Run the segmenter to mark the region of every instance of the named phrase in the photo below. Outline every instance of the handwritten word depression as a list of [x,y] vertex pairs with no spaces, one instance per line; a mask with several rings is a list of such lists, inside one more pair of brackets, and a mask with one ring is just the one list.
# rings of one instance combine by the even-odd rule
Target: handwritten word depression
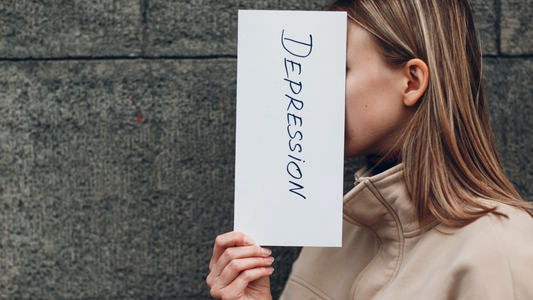
[[284,79],[287,83],[289,92],[285,95],[288,101],[287,112],[287,125],[289,156],[289,161],[286,167],[286,170],[289,176],[289,183],[293,186],[289,191],[305,199],[304,192],[304,186],[298,183],[303,176],[301,165],[306,162],[300,156],[303,150],[301,142],[304,137],[302,132],[303,120],[301,116],[299,116],[304,108],[304,101],[297,96],[303,91],[303,84],[298,79],[302,72],[302,65],[301,61],[310,56],[313,46],[312,34],[303,41],[287,37],[284,29],[281,34],[281,43],[283,47],[289,55],[284,60],[284,64],[286,77]]

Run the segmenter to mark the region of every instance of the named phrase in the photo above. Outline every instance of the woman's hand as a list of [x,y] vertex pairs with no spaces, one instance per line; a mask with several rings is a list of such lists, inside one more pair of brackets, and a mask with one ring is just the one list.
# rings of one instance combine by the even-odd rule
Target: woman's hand
[[269,276],[273,273],[273,268],[269,267],[274,259],[270,257],[271,251],[265,248],[255,245],[251,238],[239,232],[230,232],[225,234],[219,235],[216,239],[212,258],[209,267],[211,271],[206,280],[207,283],[211,289],[211,296],[217,299],[229,300],[262,299],[271,299]]

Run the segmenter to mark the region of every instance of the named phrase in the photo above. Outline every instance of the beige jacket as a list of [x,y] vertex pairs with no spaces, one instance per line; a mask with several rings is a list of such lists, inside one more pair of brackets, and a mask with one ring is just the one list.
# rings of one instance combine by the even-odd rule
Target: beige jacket
[[360,299],[364,300],[379,299],[418,299],[422,300],[451,299],[506,299],[533,300],[533,219],[527,213],[505,205],[498,204],[498,211],[506,214],[508,218],[490,214],[461,229],[452,229],[435,221],[432,225],[449,235],[441,233],[430,227],[424,235],[420,229],[406,189],[400,178],[403,164],[369,178],[364,169],[356,173],[356,186],[344,198],[343,248],[304,248],[294,266],[280,300],[307,299]]

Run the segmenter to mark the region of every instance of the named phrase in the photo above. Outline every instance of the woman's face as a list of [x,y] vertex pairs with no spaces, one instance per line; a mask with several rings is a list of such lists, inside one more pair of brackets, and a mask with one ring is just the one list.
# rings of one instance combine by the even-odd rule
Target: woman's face
[[352,21],[348,21],[347,36],[347,60],[345,105],[346,103],[345,128],[345,157],[354,157],[368,155],[383,155],[391,151],[401,148],[399,140],[402,131],[411,113],[410,108],[404,105],[402,96],[408,86],[402,78],[404,74],[402,68],[394,70],[387,66],[380,56],[377,47],[370,33]]

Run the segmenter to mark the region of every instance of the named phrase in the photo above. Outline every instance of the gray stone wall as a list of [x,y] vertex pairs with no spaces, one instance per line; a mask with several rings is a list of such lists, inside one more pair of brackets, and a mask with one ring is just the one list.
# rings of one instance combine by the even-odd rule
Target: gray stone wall
[[[0,0],[0,299],[210,299],[205,280],[215,235],[232,230],[233,200],[237,9],[320,9],[322,0],[234,0],[224,1],[206,0]],[[475,5],[485,53],[485,79],[495,136],[506,172],[524,198],[533,200],[533,51],[532,0],[476,0]],[[299,248],[274,248],[276,271],[272,277],[274,296],[278,296]],[[346,161],[346,189],[351,185],[351,175],[357,167],[357,159]]]

